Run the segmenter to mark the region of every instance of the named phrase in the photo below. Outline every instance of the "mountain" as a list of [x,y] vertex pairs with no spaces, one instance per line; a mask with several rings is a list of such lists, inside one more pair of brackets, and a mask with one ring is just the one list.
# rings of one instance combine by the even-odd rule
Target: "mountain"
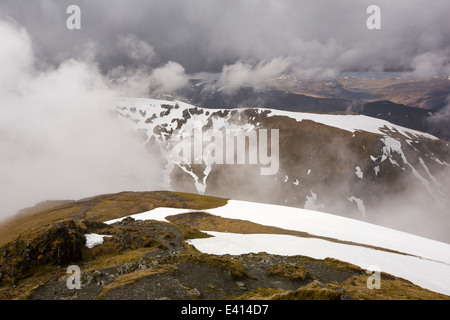
[[217,88],[217,83],[213,81],[191,80],[189,85],[176,95],[177,99],[188,102],[198,107],[227,109],[242,108],[264,108],[300,112],[341,113],[356,113],[382,119],[403,126],[432,134],[444,140],[450,140],[450,135],[447,129],[445,121],[435,121],[435,117],[447,104],[447,98],[450,94],[450,81],[448,77],[436,77],[429,79],[405,79],[397,77],[340,77],[333,79],[319,81],[308,79],[299,79],[287,76],[265,81],[260,87],[245,86],[232,90],[225,88]]
[[351,76],[349,77],[339,77],[338,80],[341,85],[348,90],[359,93],[364,92],[368,101],[372,102],[382,100],[386,100],[395,103],[428,110],[437,110],[441,109],[447,104],[446,100],[450,93],[450,76],[436,76],[422,79],[418,79],[407,77],[365,77]]
[[[313,211],[283,206],[270,205],[176,192],[159,191],[155,192],[122,192],[62,203],[58,201],[22,211],[21,215],[0,225],[0,298],[5,299],[59,300],[63,299],[78,300],[103,299],[109,300],[186,299],[198,300],[233,299],[333,299],[449,299],[450,245],[355,220]],[[79,288],[75,287],[74,272],[79,267]]]
[[297,94],[320,98],[339,98],[357,101],[374,102],[383,100],[427,110],[438,110],[442,108],[447,104],[446,100],[450,93],[450,77],[447,75],[438,75],[433,77],[423,78],[415,78],[405,74],[399,74],[369,72],[365,73],[351,73],[347,75],[340,75],[335,78],[322,80],[302,79],[297,79],[296,77],[288,76],[267,80],[265,83],[268,87],[286,91]]
[[[448,215],[450,150],[448,143],[430,134],[399,126],[383,120],[356,114],[326,114],[283,111],[259,108],[215,109],[200,108],[180,101],[123,98],[118,102],[117,109],[121,118],[131,122],[147,148],[161,156],[167,180],[166,189],[204,194],[243,200],[285,205],[328,212],[400,229],[442,241],[449,241],[447,230],[450,225]],[[263,166],[260,156],[254,164],[250,164],[250,153],[255,156],[258,146],[252,149],[246,144],[245,155],[247,160],[241,164],[233,163],[206,162],[203,151],[210,143],[202,140],[195,146],[194,130],[203,133],[214,130],[225,136],[226,131],[236,131],[255,136],[264,131],[278,130],[278,140],[274,150],[278,152],[277,171],[270,175],[262,175],[261,170],[268,167],[268,162]],[[182,143],[185,135],[189,136],[189,149],[200,148],[201,162],[176,160],[173,150]],[[268,137],[267,144],[273,141]],[[222,142],[221,149],[225,148]]]

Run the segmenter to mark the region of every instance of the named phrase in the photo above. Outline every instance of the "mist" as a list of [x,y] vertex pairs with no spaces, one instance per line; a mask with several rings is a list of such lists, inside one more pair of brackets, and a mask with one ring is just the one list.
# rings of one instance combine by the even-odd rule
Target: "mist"
[[69,59],[54,67],[50,67],[45,70],[38,70],[34,67],[36,60],[32,40],[26,29],[10,21],[0,20],[0,37],[3,43],[0,52],[0,146],[1,151],[0,164],[0,191],[2,198],[0,219],[15,214],[18,210],[46,200],[74,200],[84,197],[127,190],[150,190],[161,187],[157,160],[144,149],[128,123],[120,122],[114,111],[115,101],[117,94],[101,74],[96,64],[92,61]]
[[382,199],[378,205],[372,208],[370,222],[435,240],[450,243],[450,236],[448,231],[450,227],[450,222],[448,214],[448,209],[450,205],[450,178],[450,168],[447,166],[435,172],[435,176],[443,186],[441,195],[438,199],[418,187],[418,181],[412,178],[403,181],[404,190],[396,195],[387,195]]
[[427,118],[427,122],[434,127],[436,131],[441,131],[436,133],[442,134],[446,136],[450,136],[450,126],[449,128],[450,120],[450,95],[449,95],[446,100],[446,105],[440,110],[432,114]]

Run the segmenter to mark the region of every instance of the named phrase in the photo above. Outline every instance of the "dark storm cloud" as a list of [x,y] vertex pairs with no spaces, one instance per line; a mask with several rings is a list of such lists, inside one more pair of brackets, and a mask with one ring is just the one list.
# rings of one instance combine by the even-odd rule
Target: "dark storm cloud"
[[[44,1],[4,0],[0,6],[1,12],[12,17],[25,27],[35,40],[42,55],[53,63],[70,57],[82,55],[86,44],[90,43],[104,72],[119,66],[136,66],[159,67],[172,60],[182,65],[188,73],[206,71],[220,72],[224,66],[245,62],[254,70],[259,62],[286,58],[298,74],[308,76],[328,76],[343,70],[409,70],[419,77],[449,71],[450,29],[450,2],[446,0],[437,0],[430,2],[420,0],[378,1],[343,0],[339,1],[288,1],[252,0],[248,1],[162,0],[98,0]],[[78,4],[82,11],[82,31],[70,31],[65,28],[66,9],[69,4]],[[152,59],[137,59],[125,51],[123,37],[130,37],[143,48],[153,50]],[[370,30],[366,29],[367,8],[371,3],[381,6],[382,30]]]

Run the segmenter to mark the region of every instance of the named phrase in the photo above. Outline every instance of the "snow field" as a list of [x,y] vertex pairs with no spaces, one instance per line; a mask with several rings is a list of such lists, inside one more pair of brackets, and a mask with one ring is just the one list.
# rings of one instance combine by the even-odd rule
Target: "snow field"
[[[237,234],[207,231],[215,237],[210,238],[188,240],[200,251],[211,254],[238,254],[264,252],[281,255],[302,255],[317,259],[334,258],[354,264],[364,269],[370,266],[378,266],[380,270],[408,280],[424,288],[437,292],[450,295],[450,245],[399,231],[347,218],[320,212],[296,208],[234,200],[230,200],[225,206],[201,211],[225,218],[245,220],[264,225],[290,230],[306,232],[312,235],[321,236],[354,243],[350,245],[316,238],[305,238],[285,235],[265,234]],[[198,210],[167,208],[155,208],[157,209],[130,216],[135,219],[144,220],[155,220],[166,221],[165,217]],[[395,253],[382,250],[384,248],[400,252]],[[105,223],[113,223],[122,219],[115,219]],[[368,245],[379,249],[365,247],[360,245]]]

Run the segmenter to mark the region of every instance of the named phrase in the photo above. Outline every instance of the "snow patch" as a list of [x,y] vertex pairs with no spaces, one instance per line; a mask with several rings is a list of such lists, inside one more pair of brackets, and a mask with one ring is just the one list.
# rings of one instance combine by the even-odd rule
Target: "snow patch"
[[380,167],[378,165],[374,167],[375,176],[377,176],[380,171]]
[[86,242],[86,247],[90,248],[90,249],[98,245],[103,244],[104,240],[104,237],[113,237],[110,235],[101,235],[93,233],[89,234],[85,234]]
[[350,202],[355,202],[357,205],[358,209],[363,217],[366,217],[366,209],[364,205],[363,200],[360,199],[355,197],[356,196],[352,196],[347,198]]
[[[450,295],[450,245],[399,231],[352,219],[321,212],[284,206],[263,204],[244,201],[229,200],[227,204],[221,207],[203,210],[210,214],[224,218],[244,220],[264,225],[290,230],[305,232],[314,235],[394,250],[406,254],[398,254],[381,250],[377,250],[357,245],[352,245],[314,238],[305,238],[285,235],[265,234],[235,234],[206,231],[215,237],[210,238],[189,240],[189,242],[202,252],[214,254],[237,254],[255,252],[264,252],[283,255],[303,255],[318,259],[329,257],[355,264],[365,269],[370,265],[377,265],[383,271],[406,279],[422,287],[445,294]],[[156,209],[130,216],[135,219],[165,221],[166,216],[197,211],[189,209],[157,208]],[[124,218],[105,222],[109,224]],[[312,198],[317,198],[311,190]]]
[[359,179],[363,179],[363,172],[362,172],[360,167],[358,166],[354,169],[356,169],[356,172],[355,173]]
[[[425,288],[445,294],[450,294],[450,265],[411,256],[398,254],[356,246],[336,243],[320,239],[306,238],[284,235],[240,234],[213,232],[208,232],[213,238],[188,240],[188,242],[200,251],[205,253],[222,255],[227,254],[237,255],[242,254],[264,252],[271,254],[294,256],[299,254],[316,259],[323,259],[330,257],[351,263],[365,269],[375,265],[379,267],[381,271],[401,277]],[[433,270],[432,275],[429,270]]]
[[304,205],[304,209],[311,210],[317,210],[324,209],[325,206],[322,204],[316,204],[317,200],[317,194],[315,194],[311,189],[310,192],[311,196],[306,195],[306,200]]
[[357,131],[362,131],[385,135],[387,131],[399,133],[408,138],[424,138],[434,140],[438,140],[438,138],[432,135],[397,125],[395,125],[387,121],[362,115],[341,115],[317,114],[298,112],[293,112],[287,111],[266,109],[270,111],[269,116],[284,116],[292,118],[299,122],[305,120],[309,120],[320,123],[354,133]]

